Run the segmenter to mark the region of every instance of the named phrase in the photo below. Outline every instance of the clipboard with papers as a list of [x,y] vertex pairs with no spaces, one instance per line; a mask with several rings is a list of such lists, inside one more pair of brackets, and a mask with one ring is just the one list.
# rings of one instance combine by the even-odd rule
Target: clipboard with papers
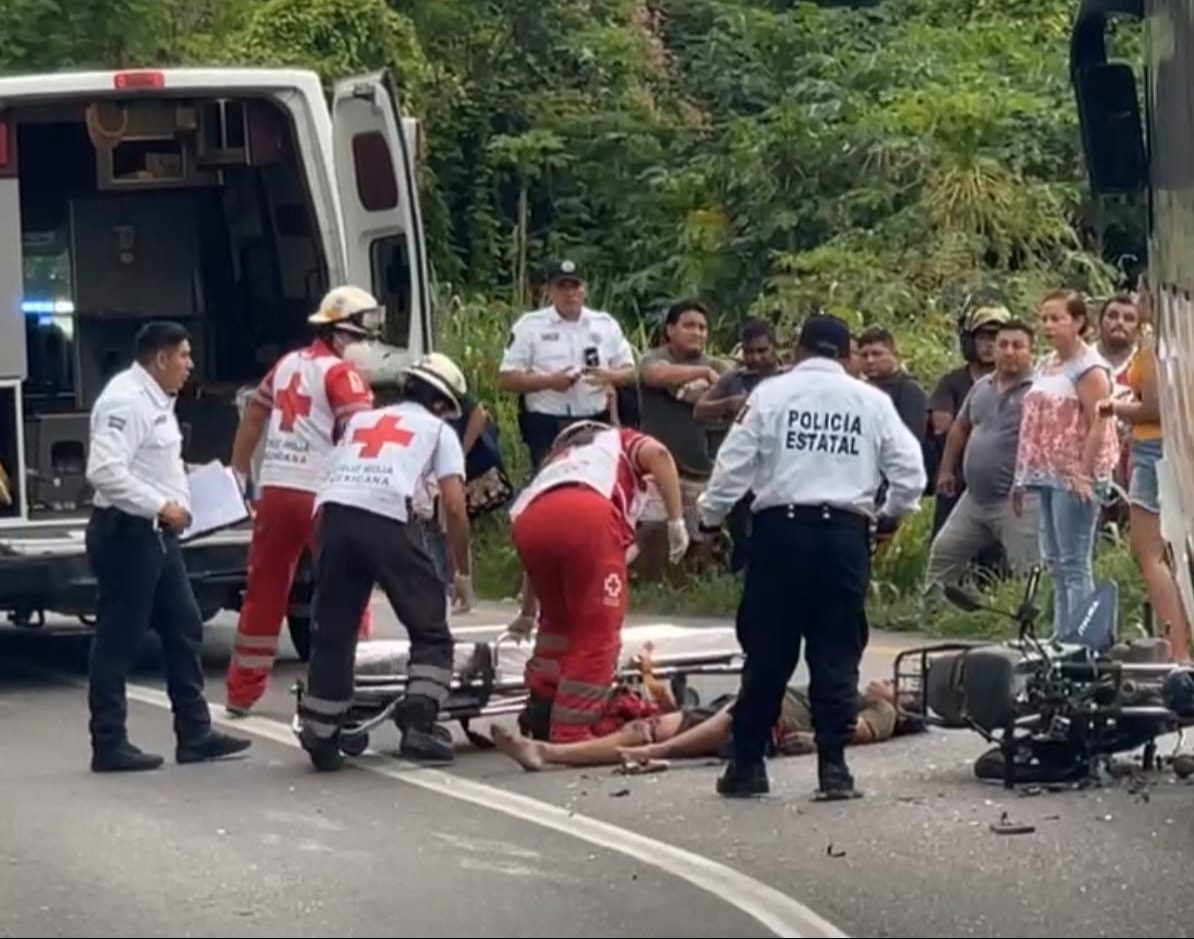
[[239,525],[250,517],[250,509],[235,473],[232,469],[216,460],[202,466],[188,474],[192,520],[190,526],[180,534],[179,539],[183,543]]

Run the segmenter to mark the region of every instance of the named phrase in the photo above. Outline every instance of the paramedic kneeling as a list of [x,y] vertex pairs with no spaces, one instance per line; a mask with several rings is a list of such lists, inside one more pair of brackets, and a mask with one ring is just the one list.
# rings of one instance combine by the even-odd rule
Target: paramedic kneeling
[[529,734],[558,743],[575,742],[608,733],[619,723],[646,715],[634,711],[627,696],[617,696],[613,686],[620,647],[620,633],[627,606],[627,551],[634,543],[635,524],[647,494],[647,476],[653,477],[667,511],[670,555],[674,563],[683,557],[690,541],[683,519],[680,486],[676,465],[666,448],[648,435],[584,420],[564,430],[555,441],[539,471],[511,508],[512,539],[524,569],[523,610],[510,632],[525,633],[533,629],[537,605],[539,617],[534,653],[525,670],[530,698],[523,723]]
[[796,367],[761,384],[748,398],[719,451],[711,481],[698,503],[702,528],[713,531],[748,490],[755,491],[753,528],[747,550],[746,579],[737,618],[738,637],[746,657],[740,693],[733,714],[733,757],[716,788],[724,796],[753,796],[769,791],[764,755],[787,685],[796,667],[803,640],[810,674],[809,696],[818,755],[819,798],[849,798],[857,794],[843,753],[856,717],[856,691],[866,638],[865,601],[870,572],[870,529],[880,483],[888,483],[886,501],[878,510],[878,527],[886,530],[898,517],[916,508],[927,481],[921,448],[884,392],[850,377],[844,367],[850,356],[849,328],[836,317],[817,315],[806,321],[798,342]]
[[150,322],[135,337],[135,364],[111,378],[92,408],[87,478],[94,490],[94,508],[86,532],[86,551],[97,584],[97,621],[90,665],[89,703],[91,715],[92,769],[97,772],[152,770],[162,765],[163,757],[143,752],[128,741],[126,681],[149,628],[159,633],[177,744],[176,761],[187,763],[228,756],[246,749],[250,742],[213,731],[204,691],[204,675],[200,657],[203,621],[184,564],[178,535],[190,525],[189,487],[182,455],[182,435],[174,412],[175,398],[193,369],[189,337],[185,328],[170,322]]
[[465,462],[459,438],[447,421],[458,417],[466,387],[463,375],[449,358],[433,352],[405,371],[399,403],[352,415],[332,458],[328,479],[317,497],[314,622],[307,688],[299,703],[300,741],[317,770],[340,768],[339,730],[352,704],[358,627],[375,585],[379,584],[410,637],[407,695],[395,718],[402,735],[401,753],[411,759],[448,764],[455,758],[451,744],[436,736],[436,719],[452,685],[453,643],[447,620],[447,589],[434,563],[409,528],[412,497],[429,475],[438,485],[456,568],[455,593],[472,593],[469,572],[469,525],[464,492]]

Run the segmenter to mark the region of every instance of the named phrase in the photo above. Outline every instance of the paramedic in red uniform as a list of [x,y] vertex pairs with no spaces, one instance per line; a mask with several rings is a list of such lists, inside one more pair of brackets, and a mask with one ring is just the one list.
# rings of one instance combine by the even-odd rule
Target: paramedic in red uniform
[[510,629],[525,634],[533,628],[536,608],[540,611],[535,649],[526,671],[530,701],[524,716],[524,728],[531,736],[559,743],[576,742],[610,732],[619,723],[642,715],[624,712],[613,687],[620,644],[620,632],[627,605],[627,551],[634,543],[635,525],[651,478],[662,498],[668,517],[669,554],[673,563],[683,558],[688,546],[677,468],[668,450],[655,439],[635,431],[583,420],[561,432],[542,467],[511,508],[513,542],[525,572],[522,614]]
[[[312,544],[315,496],[324,479],[337,431],[353,414],[372,407],[372,393],[360,373],[344,358],[347,348],[373,335],[382,312],[374,296],[358,288],[344,285],[329,292],[310,321],[317,329],[312,344],[283,356],[261,382],[242,419],[234,444],[232,466],[245,479],[262,433],[266,434],[249,555],[247,589],[240,615],[234,649],[226,677],[228,712],[239,717],[246,714],[264,693],[277,650],[282,619],[286,613],[297,564],[305,548]],[[363,633],[369,630],[367,613],[361,625]]]

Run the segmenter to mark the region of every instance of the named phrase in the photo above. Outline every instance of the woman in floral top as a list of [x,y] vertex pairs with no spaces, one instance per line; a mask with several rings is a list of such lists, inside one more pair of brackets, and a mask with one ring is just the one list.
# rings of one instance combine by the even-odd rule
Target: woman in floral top
[[1111,394],[1110,369],[1098,351],[1082,339],[1089,319],[1085,302],[1075,291],[1059,290],[1045,296],[1039,312],[1042,333],[1054,349],[1038,366],[1034,382],[1024,398],[1013,497],[1017,511],[1028,488],[1037,491],[1040,499],[1039,548],[1052,577],[1054,600],[1054,635],[1062,641],[1077,641],[1076,632],[1086,603],[1094,591],[1092,560],[1102,493],[1106,493],[1120,452],[1114,422],[1100,415],[1099,403]]

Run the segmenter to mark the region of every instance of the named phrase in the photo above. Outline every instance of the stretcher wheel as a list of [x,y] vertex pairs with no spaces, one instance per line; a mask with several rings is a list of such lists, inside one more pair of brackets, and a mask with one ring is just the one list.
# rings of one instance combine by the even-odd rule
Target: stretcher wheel
[[368,733],[349,736],[342,736],[340,740],[339,747],[342,753],[351,757],[357,757],[364,753],[369,747],[370,739]]
[[1176,775],[1182,779],[1187,779],[1194,774],[1194,755],[1188,754],[1180,754],[1173,758],[1173,768]]

